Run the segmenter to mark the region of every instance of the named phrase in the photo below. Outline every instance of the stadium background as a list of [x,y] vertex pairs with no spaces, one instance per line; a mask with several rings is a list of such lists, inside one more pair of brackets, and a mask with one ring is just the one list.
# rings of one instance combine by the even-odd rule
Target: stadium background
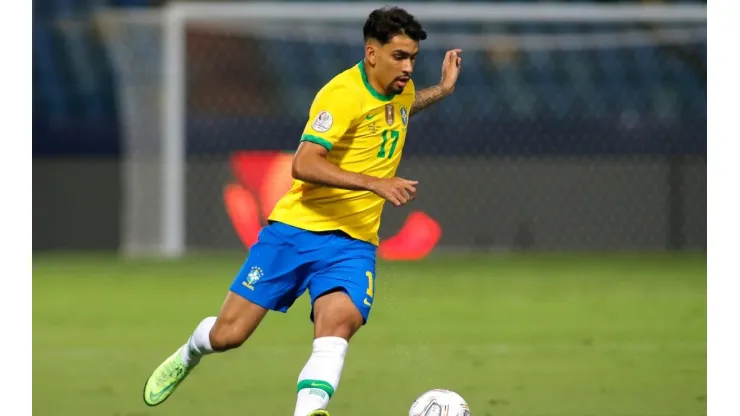
[[[346,414],[372,414],[355,406],[369,382],[395,414],[431,384],[458,386],[480,414],[705,414],[706,142],[706,41],[676,46],[523,52],[508,44],[464,53],[464,70],[454,97],[414,118],[400,174],[422,181],[422,192],[413,207],[387,210],[380,236],[395,235],[413,210],[421,209],[443,228],[438,250],[429,259],[415,263],[384,262],[378,269],[388,296],[375,312],[376,324],[356,349],[369,363],[350,368],[336,406]],[[117,259],[126,230],[127,202],[122,164],[132,120],[123,88],[133,86],[157,96],[150,66],[161,53],[158,43],[138,32],[112,31],[95,19],[101,8],[143,9],[160,6],[162,2],[143,0],[33,1],[33,132],[34,388],[53,400],[33,401],[40,414],[149,414],[136,401],[136,388],[147,370],[179,343],[202,315],[213,313],[244,252],[224,207],[223,186],[234,178],[228,160],[236,151],[293,151],[313,94],[331,75],[356,62],[360,56],[354,46],[238,36],[193,28],[188,32],[187,175],[187,247],[200,253],[175,262]],[[308,333],[301,311],[268,328],[242,356],[213,359],[223,378],[207,372],[196,382],[187,400],[159,412],[165,414],[230,414],[245,410],[245,403],[208,388],[208,379],[234,383],[236,396],[250,390],[287,413],[291,405],[290,385],[304,359]],[[441,55],[422,51],[414,77],[419,88],[438,80]],[[255,358],[282,362],[276,368],[259,364],[268,385],[245,381],[240,373],[224,375],[237,365],[255,369]],[[433,359],[437,366],[401,386],[377,386],[385,379],[395,379]],[[487,33],[488,25],[426,25],[431,32]],[[543,32],[542,24],[497,24],[497,31],[522,34]],[[598,25],[561,24],[548,26],[546,33],[604,30]],[[126,64],[114,45],[124,44],[135,53]],[[101,375],[95,368],[124,375],[120,381]],[[147,322],[153,313],[161,313],[162,324]],[[70,380],[62,389],[44,380]],[[566,404],[556,397],[579,393]],[[251,404],[259,410],[273,409],[261,402]]]

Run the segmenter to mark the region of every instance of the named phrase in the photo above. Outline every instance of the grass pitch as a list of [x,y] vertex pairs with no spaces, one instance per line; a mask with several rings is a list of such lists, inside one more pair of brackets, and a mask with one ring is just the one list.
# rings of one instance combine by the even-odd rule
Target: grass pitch
[[[706,415],[706,254],[685,255],[446,255],[415,263],[379,263],[376,300],[369,322],[351,343],[341,382],[329,408],[334,416],[406,415],[411,402],[425,390],[438,387],[456,390],[468,400],[473,416]],[[202,317],[216,314],[228,287],[243,261],[242,255],[202,255],[176,262],[120,261],[112,257],[87,255],[37,255],[33,263],[33,414],[59,416],[151,415],[176,416],[292,415],[297,375],[310,354],[312,332],[307,297],[301,298],[287,314],[270,313],[254,336],[241,349],[207,357],[167,402],[156,408],[147,408],[140,398],[143,384],[150,371],[185,341]]]

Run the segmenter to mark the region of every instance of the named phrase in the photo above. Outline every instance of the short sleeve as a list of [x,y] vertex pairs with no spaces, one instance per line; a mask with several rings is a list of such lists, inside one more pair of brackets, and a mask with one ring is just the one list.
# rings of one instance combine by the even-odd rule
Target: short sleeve
[[360,115],[358,98],[356,93],[345,87],[325,87],[316,96],[311,107],[308,120],[301,137],[301,141],[307,141],[322,145],[329,150],[338,142],[353,125]]

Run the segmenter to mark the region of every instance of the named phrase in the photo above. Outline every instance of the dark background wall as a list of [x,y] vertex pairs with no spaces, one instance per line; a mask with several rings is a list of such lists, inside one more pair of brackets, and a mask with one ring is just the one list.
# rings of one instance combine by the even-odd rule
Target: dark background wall
[[[394,235],[412,210],[421,210],[440,222],[444,232],[440,244],[443,248],[561,250],[631,250],[702,249],[706,247],[706,160],[699,157],[687,158],[673,165],[665,158],[647,157],[571,158],[553,157],[521,158],[421,157],[409,156],[402,162],[399,175],[420,180],[420,194],[413,204],[403,208],[386,207],[381,228],[381,238]],[[206,249],[239,247],[239,243],[225,213],[221,191],[231,176],[226,160],[208,159],[189,162],[189,188],[202,191],[189,193],[187,219],[188,247],[196,249]]]
[[[400,173],[423,182],[419,197],[410,207],[386,209],[380,235],[387,237],[395,233],[412,210],[422,210],[440,222],[445,230],[440,244],[449,248],[462,247],[549,250],[627,250],[706,249],[706,159],[689,157],[673,168],[665,158],[615,158],[595,161],[588,158],[508,159],[433,158],[411,156],[402,165]],[[122,196],[120,166],[115,158],[67,158],[35,158],[33,170],[33,234],[34,250],[64,249],[73,250],[116,250],[121,238]],[[188,194],[187,223],[189,247],[195,249],[240,249],[240,244],[226,214],[221,193],[224,184],[232,179],[227,160],[193,160],[189,165],[189,183],[201,192]],[[680,180],[678,189],[671,188]]]
[[116,250],[119,244],[120,234],[121,179],[117,157],[55,157],[33,158],[33,250],[61,249],[68,250]]

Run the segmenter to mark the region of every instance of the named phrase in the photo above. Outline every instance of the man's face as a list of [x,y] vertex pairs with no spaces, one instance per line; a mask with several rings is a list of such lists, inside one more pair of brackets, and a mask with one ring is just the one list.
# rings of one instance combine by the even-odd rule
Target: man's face
[[397,35],[390,40],[387,44],[383,45],[376,43],[374,48],[376,56],[375,69],[378,78],[386,88],[387,94],[398,94],[402,92],[411,78],[414,64],[419,47],[418,43],[405,35]]

